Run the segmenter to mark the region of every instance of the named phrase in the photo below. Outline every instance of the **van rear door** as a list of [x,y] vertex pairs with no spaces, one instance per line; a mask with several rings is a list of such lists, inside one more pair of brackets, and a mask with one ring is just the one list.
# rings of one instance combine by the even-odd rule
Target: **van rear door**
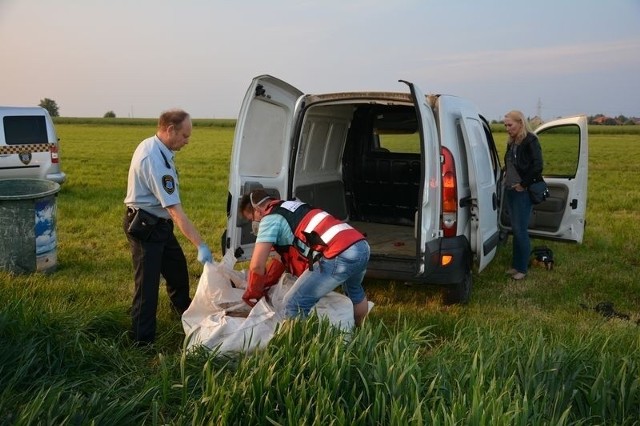
[[[529,228],[530,237],[553,240],[581,243],[584,235],[587,195],[588,161],[588,139],[587,116],[581,115],[555,120],[544,124],[535,130],[542,148],[544,166],[543,176],[550,190],[550,196],[543,202],[534,206]],[[504,207],[501,216],[501,224],[505,229],[510,230],[510,224]]]
[[440,146],[434,114],[421,90],[412,83],[405,82],[410,88],[417,114],[422,148],[421,152],[422,158],[421,186],[416,221],[416,232],[417,266],[416,275],[426,275],[439,264],[439,259],[434,259],[434,255],[439,253],[433,242],[438,241],[441,235],[440,226],[441,199]]
[[497,187],[489,145],[482,123],[477,112],[467,108],[462,109],[463,116],[459,124],[464,138],[468,156],[469,186],[471,193],[471,244],[476,256],[478,271],[482,271],[491,261],[495,256],[499,240],[498,215]]
[[451,144],[463,147],[460,155],[466,155],[467,162],[462,161],[455,167],[462,167],[466,162],[467,170],[459,170],[459,179],[462,180],[462,174],[467,174],[470,193],[469,199],[471,226],[469,238],[472,251],[476,257],[478,271],[482,271],[491,261],[495,256],[499,240],[498,217],[498,207],[494,166],[498,159],[492,160],[492,151],[482,122],[475,106],[465,99],[445,95],[438,97],[438,108],[441,133],[443,140],[450,140]]
[[240,110],[235,132],[231,157],[227,207],[227,229],[222,238],[223,252],[229,249],[236,250],[240,260],[250,259],[255,238],[251,231],[251,224],[238,214],[239,202],[243,194],[257,188],[263,188],[275,196],[287,198],[288,190],[290,156],[296,104],[303,93],[287,83],[268,75],[255,77],[247,91]]

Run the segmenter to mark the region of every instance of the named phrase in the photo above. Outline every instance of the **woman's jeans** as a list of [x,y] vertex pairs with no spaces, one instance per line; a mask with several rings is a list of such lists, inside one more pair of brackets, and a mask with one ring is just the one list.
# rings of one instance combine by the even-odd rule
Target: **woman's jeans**
[[532,204],[527,190],[520,192],[513,189],[506,189],[506,203],[510,218],[513,238],[513,252],[512,267],[522,273],[527,273],[530,253],[530,241],[528,233],[528,226],[532,211]]
[[307,316],[310,311],[321,298],[341,285],[345,293],[351,300],[354,305],[361,302],[366,298],[362,284],[370,254],[370,248],[366,240],[361,240],[352,245],[335,257],[330,259],[322,258],[313,265],[313,270],[307,270],[298,278],[293,286],[284,297],[285,313],[286,317]]

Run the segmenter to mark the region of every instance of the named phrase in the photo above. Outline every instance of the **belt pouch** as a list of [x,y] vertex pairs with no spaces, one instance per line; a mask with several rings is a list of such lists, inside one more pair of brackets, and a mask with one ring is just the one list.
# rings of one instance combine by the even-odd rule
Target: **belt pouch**
[[128,227],[127,232],[132,236],[143,241],[148,239],[158,222],[160,218],[141,209],[137,209]]

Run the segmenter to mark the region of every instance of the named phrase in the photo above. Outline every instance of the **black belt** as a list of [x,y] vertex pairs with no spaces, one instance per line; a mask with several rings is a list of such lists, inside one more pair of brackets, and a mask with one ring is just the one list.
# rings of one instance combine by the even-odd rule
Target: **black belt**
[[[127,209],[127,211],[128,215],[132,215],[136,213],[137,209],[128,206]],[[170,218],[168,219],[160,217],[157,217],[160,222],[172,223],[172,221]]]

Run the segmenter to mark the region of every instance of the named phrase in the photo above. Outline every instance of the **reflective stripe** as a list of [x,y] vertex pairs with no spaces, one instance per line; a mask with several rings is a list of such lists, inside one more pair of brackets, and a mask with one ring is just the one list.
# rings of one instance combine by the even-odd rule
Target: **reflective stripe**
[[321,235],[321,240],[328,244],[338,233],[344,230],[350,229],[354,229],[351,226],[345,223],[341,223],[331,227],[325,232]]
[[[314,230],[319,223],[329,215],[328,213],[323,211],[318,213],[311,219],[307,225],[304,230],[304,232],[308,233]],[[325,241],[326,242],[327,241],[323,239],[323,241]]]
[[0,155],[11,154],[17,154],[25,152],[30,152],[34,153],[39,152],[49,152],[51,148],[55,144],[42,143],[44,144],[23,144],[0,146]]

